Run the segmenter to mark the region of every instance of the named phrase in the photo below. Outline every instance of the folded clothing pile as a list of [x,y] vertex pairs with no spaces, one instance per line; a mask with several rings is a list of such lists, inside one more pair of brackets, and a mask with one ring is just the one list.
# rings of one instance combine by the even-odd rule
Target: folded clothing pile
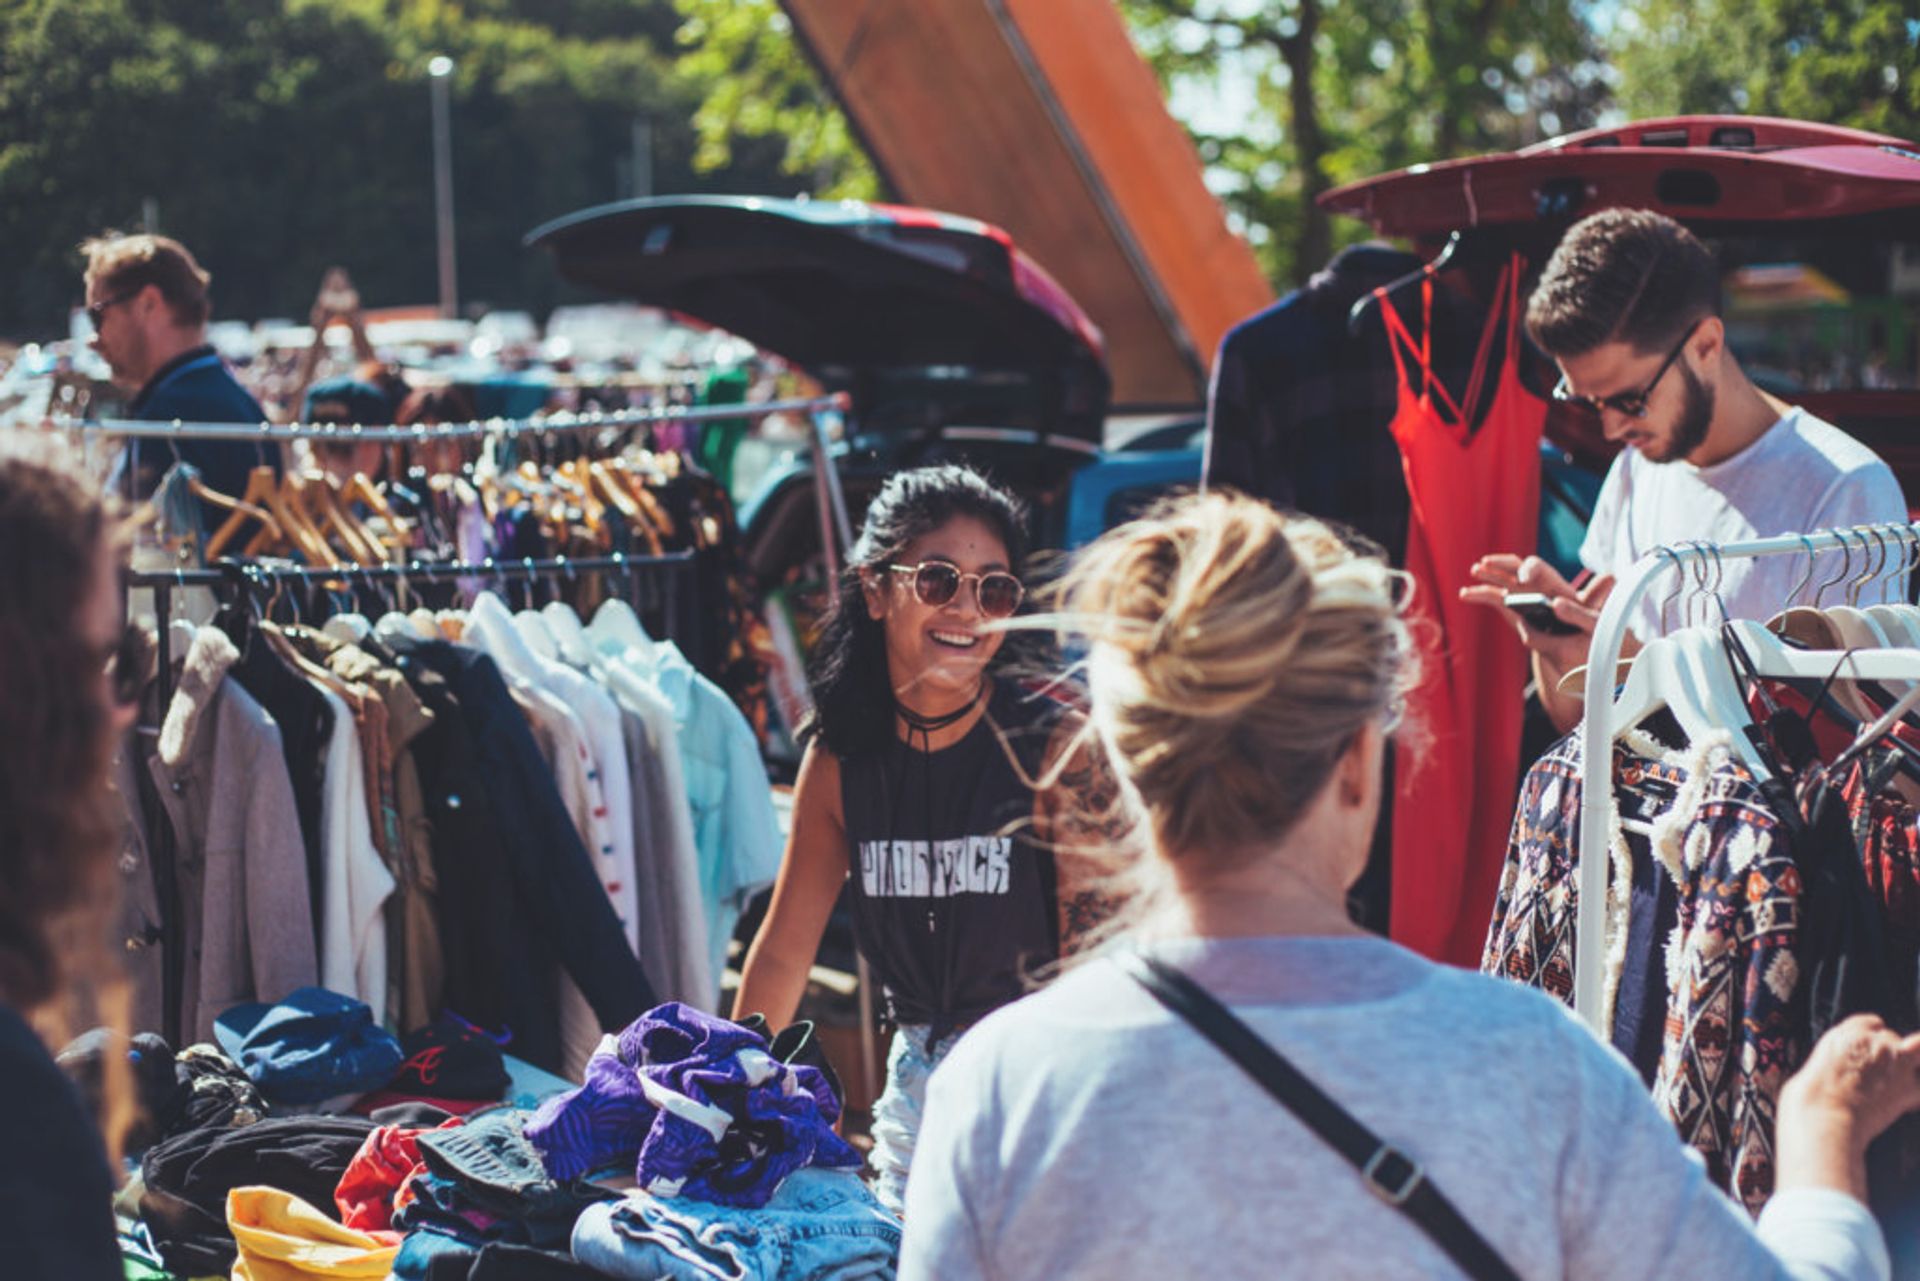
[[593,1207],[581,1214],[570,1241],[574,1257],[607,1277],[637,1281],[891,1281],[897,1268],[903,1228],[853,1171],[807,1168],[788,1176],[765,1205],[756,1209],[724,1208],[685,1197],[659,1198],[637,1191],[618,1202]]
[[840,1099],[819,1066],[782,1061],[764,1034],[675,1002],[655,1008],[615,1037],[607,1037],[587,1064],[583,1086],[543,1103],[526,1128],[526,1136],[555,1178],[577,1178],[616,1166],[631,1168],[641,1188],[659,1197],[684,1197],[742,1209],[766,1206],[789,1174],[808,1167],[849,1168],[860,1165],[860,1155],[832,1130],[840,1111]]
[[143,1189],[139,1203],[140,1213],[169,1269],[181,1276],[227,1275],[238,1253],[228,1222],[228,1194],[235,1188],[265,1185],[290,1194],[312,1206],[331,1206],[339,1180],[375,1125],[371,1120],[353,1117],[298,1116],[266,1119],[241,1128],[203,1128],[188,1131],[149,1149],[142,1162]]
[[410,1175],[396,1196],[391,1225],[410,1234],[393,1271],[401,1278],[424,1277],[427,1257],[457,1247],[472,1249],[495,1243],[564,1250],[576,1219],[585,1208],[617,1194],[582,1182],[552,1178],[523,1132],[530,1114],[503,1106],[471,1116],[462,1125],[414,1135],[422,1167]]

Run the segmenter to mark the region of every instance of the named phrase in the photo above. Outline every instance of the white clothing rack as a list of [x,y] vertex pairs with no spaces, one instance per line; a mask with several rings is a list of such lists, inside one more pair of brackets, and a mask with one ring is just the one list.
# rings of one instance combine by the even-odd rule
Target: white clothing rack
[[1605,1040],[1612,1030],[1599,1024],[1603,1014],[1610,834],[1615,806],[1612,784],[1613,680],[1630,617],[1655,582],[1668,572],[1695,566],[1704,584],[1722,562],[1785,555],[1814,556],[1831,551],[1873,550],[1871,545],[1897,539],[1910,546],[1920,539],[1920,523],[1871,525],[1787,535],[1726,544],[1696,543],[1656,548],[1634,564],[1614,588],[1602,610],[1590,644],[1585,714],[1582,723],[1582,798],[1579,837],[1575,855],[1578,891],[1574,991],[1576,1012]]
[[675,407],[583,413],[561,412],[539,417],[513,419],[499,418],[461,423],[401,427],[335,423],[258,424],[128,420],[123,419],[65,424],[75,429],[126,439],[277,441],[328,440],[350,443],[412,443],[506,435],[572,432],[667,423],[700,423],[755,418],[783,412],[814,414],[848,409],[852,399],[844,392],[824,397],[741,404]]

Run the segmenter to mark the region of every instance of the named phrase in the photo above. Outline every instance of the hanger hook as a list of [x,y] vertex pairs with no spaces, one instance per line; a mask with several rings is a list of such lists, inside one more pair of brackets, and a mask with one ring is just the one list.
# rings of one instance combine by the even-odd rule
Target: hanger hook
[[1799,601],[1803,593],[1811,584],[1816,564],[1816,556],[1810,535],[1802,532],[1799,537],[1807,554],[1806,569],[1785,599],[1785,606],[1791,608]]
[[[1874,541],[1876,555],[1871,573],[1866,578],[1863,588],[1876,583],[1884,583],[1886,571],[1891,555],[1886,536],[1886,526],[1882,524],[1875,524],[1868,529]],[[1879,595],[1884,599],[1884,589]]]
[[1707,550],[1711,557],[1713,570],[1713,584],[1711,592],[1714,603],[1718,610],[1722,627],[1730,621],[1723,594],[1725,575],[1724,561],[1718,544],[1707,544]]
[[1845,589],[1845,596],[1848,607],[1857,608],[1862,592],[1864,584],[1871,577],[1870,549],[1868,543],[1869,533],[1868,529],[1856,529],[1852,532],[1859,538],[1861,570],[1857,575],[1852,572],[1853,566],[1849,559],[1849,574]]
[[1687,540],[1681,547],[1681,563],[1683,579],[1687,594],[1683,603],[1682,626],[1689,628],[1694,625],[1693,612],[1696,604],[1706,592],[1705,559],[1702,550],[1703,544],[1697,540]]
[[1663,635],[1669,633],[1668,614],[1671,607],[1681,594],[1685,586],[1685,566],[1678,553],[1671,547],[1662,546],[1656,549],[1656,554],[1673,565],[1676,584],[1662,602],[1659,613],[1659,622],[1660,630]]
[[1699,614],[1703,623],[1713,622],[1713,606],[1720,593],[1720,585],[1716,579],[1715,552],[1713,545],[1703,540],[1693,543],[1693,555],[1699,558]]
[[1847,530],[1834,530],[1833,534],[1845,559],[1838,575],[1830,579],[1823,578],[1820,586],[1816,592],[1814,602],[1816,608],[1820,608],[1826,594],[1838,584],[1845,581],[1851,572],[1852,552]]

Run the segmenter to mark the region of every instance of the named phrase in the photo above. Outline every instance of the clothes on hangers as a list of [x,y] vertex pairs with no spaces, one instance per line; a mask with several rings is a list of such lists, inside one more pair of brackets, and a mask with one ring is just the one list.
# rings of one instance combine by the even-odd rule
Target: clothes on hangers
[[715,1001],[721,971],[715,969],[692,808],[674,708],[647,675],[653,643],[623,601],[613,600],[603,605],[588,628],[572,641],[573,651],[619,701],[624,721],[645,745],[644,755],[638,756],[634,781],[637,847],[651,851],[652,857],[640,861],[638,890],[640,951],[648,972],[662,995],[702,1008]]
[[[633,612],[623,602],[609,601],[586,630],[603,657],[669,707],[696,854],[711,977],[725,969],[728,947],[739,918],[752,896],[773,883],[782,857],[782,847],[757,738],[740,709],[719,687],[698,672],[672,641],[650,642]],[[640,693],[633,704],[643,709],[650,700]]]
[[[1421,747],[1395,746],[1392,938],[1435,959],[1469,966],[1478,958],[1484,934],[1479,914],[1496,893],[1518,766],[1527,660],[1519,641],[1498,613],[1459,600],[1480,556],[1531,547],[1536,534],[1539,487],[1538,446],[1547,405],[1522,384],[1519,369],[1522,258],[1515,253],[1504,268],[1467,388],[1458,398],[1441,380],[1432,358],[1433,281],[1421,282],[1422,324],[1417,341],[1390,298],[1380,303],[1398,376],[1399,403],[1390,429],[1401,450],[1411,501],[1406,566],[1415,583],[1406,611],[1419,652],[1419,682],[1409,698],[1411,719],[1424,732]],[[1467,416],[1490,381],[1494,389],[1478,428]]]
[[[1209,392],[1203,487],[1232,487],[1276,505],[1349,524],[1381,546],[1395,565],[1405,560],[1409,500],[1400,452],[1387,428],[1400,406],[1392,351],[1376,317],[1357,334],[1348,330],[1348,310],[1368,292],[1422,268],[1422,258],[1371,243],[1345,248],[1305,285],[1227,332],[1216,355]],[[1486,326],[1485,310],[1455,291],[1442,289],[1432,321],[1441,337],[1436,364],[1444,382],[1459,387],[1471,376],[1471,341]]]
[[[312,898],[291,783],[284,771],[259,766],[282,760],[279,726],[239,683],[226,678],[240,656],[230,639],[215,627],[200,628],[184,660],[175,694],[145,762],[160,812],[152,817],[170,825],[175,853],[173,873],[179,910],[175,946],[194,961],[181,994],[180,1024],[195,1041],[211,1038],[215,1016],[234,1004],[277,997],[316,980],[317,960]],[[161,1027],[163,1011],[150,1006],[136,1012],[141,1028]],[[152,976],[137,980],[136,989],[150,1000],[164,985]],[[150,948],[139,953],[139,968],[164,964],[163,952]]]
[[[1853,1012],[1874,1012],[1899,1031],[1920,1026],[1920,832],[1913,808],[1891,786],[1903,759],[1892,747],[1869,752],[1836,774],[1818,757],[1853,741],[1792,708],[1815,705],[1786,686],[1765,680],[1754,685],[1755,719],[1769,730],[1734,725],[1693,743],[1660,718],[1616,741],[1610,776],[1616,817],[1609,841],[1602,1025],[1639,1072],[1682,1138],[1702,1154],[1714,1179],[1756,1214],[1772,1193],[1774,1120],[1780,1089],[1824,1031]],[[1572,997],[1579,885],[1573,853],[1584,803],[1579,733],[1564,738],[1530,770],[1523,784],[1482,963],[1485,972],[1539,987],[1567,1002]],[[1872,1181],[1877,1205],[1908,1205],[1920,1171],[1920,1145],[1903,1132],[1876,1143]],[[1728,750],[1738,732],[1764,743],[1770,778],[1758,778]]]

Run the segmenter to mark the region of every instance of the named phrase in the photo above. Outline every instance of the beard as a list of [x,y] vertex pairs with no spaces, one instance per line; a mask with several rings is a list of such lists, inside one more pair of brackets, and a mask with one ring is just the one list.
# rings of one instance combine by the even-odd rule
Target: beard
[[1713,415],[1715,403],[1714,389],[1696,376],[1683,362],[1676,369],[1684,381],[1685,391],[1683,405],[1664,448],[1658,456],[1650,457],[1649,461],[1664,463],[1686,459],[1696,452],[1706,439]]

